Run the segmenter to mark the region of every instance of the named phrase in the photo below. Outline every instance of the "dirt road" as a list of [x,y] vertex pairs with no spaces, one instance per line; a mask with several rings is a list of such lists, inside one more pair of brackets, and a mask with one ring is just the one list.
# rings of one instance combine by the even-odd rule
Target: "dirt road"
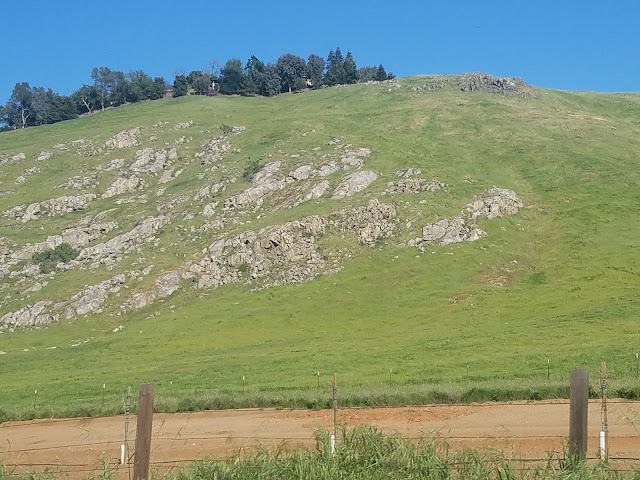
[[[388,432],[395,432],[406,437],[441,437],[452,447],[492,447],[505,452],[511,458],[546,458],[549,452],[562,452],[567,440],[569,405],[565,402],[523,403],[339,410],[338,423],[345,426],[372,425]],[[152,462],[158,471],[163,472],[191,460],[207,457],[223,457],[259,447],[271,448],[282,444],[314,446],[313,434],[319,429],[329,429],[332,425],[332,411],[246,410],[228,410],[180,414],[155,414],[153,430]],[[101,470],[104,461],[109,462],[119,478],[127,478],[127,466],[116,466],[120,448],[124,438],[124,417],[70,419],[7,423],[0,425],[0,460],[16,473],[49,471],[61,473],[68,478],[84,478]],[[610,453],[612,457],[640,458],[640,402],[613,401],[609,403]],[[600,426],[600,403],[592,402],[589,409],[589,456],[596,456]],[[135,417],[131,417],[129,439],[135,439]],[[625,460],[623,465],[640,468],[640,460]]]

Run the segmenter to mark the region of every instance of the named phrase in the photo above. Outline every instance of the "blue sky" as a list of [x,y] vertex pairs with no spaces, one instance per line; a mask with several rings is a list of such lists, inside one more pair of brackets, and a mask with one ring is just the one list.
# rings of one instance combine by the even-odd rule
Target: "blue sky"
[[105,2],[82,0],[31,0],[23,2],[3,2],[0,12],[5,43],[0,52],[0,103],[6,100],[17,81],[28,81],[33,86],[45,86],[65,94],[90,81],[90,68],[102,65],[124,71],[141,69],[153,76],[163,76],[171,81],[176,70],[207,69],[212,59],[222,63],[233,56],[246,60],[252,53],[265,61],[275,61],[279,54],[289,52],[306,57],[312,52],[324,56],[336,46],[352,51],[359,66],[382,63],[399,76],[429,73],[457,73],[467,71],[483,71],[499,75],[521,76],[534,85],[571,90],[640,91],[640,2],[627,0],[612,2],[585,0],[496,1],[492,0],[358,1],[222,1],[112,0]]

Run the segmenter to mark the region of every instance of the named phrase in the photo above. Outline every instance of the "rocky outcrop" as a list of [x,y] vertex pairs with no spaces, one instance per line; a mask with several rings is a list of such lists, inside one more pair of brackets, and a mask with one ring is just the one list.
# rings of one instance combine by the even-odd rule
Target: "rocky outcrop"
[[1,213],[4,218],[11,218],[19,220],[23,223],[43,217],[51,217],[58,216],[77,211],[87,210],[90,206],[91,201],[96,198],[96,194],[82,194],[74,196],[65,196],[27,205],[21,205]]
[[227,136],[222,136],[211,140],[203,145],[203,150],[195,155],[202,165],[209,165],[218,162],[230,150],[231,146]]
[[244,281],[248,283],[262,280],[263,287],[308,281],[318,275],[326,262],[318,249],[315,238],[325,232],[325,221],[319,216],[305,218],[299,221],[268,227],[257,232],[249,231],[233,237],[216,241],[209,246],[207,256],[201,261],[188,269],[184,276],[194,280],[198,288],[215,288],[224,284]]
[[103,194],[100,198],[107,199],[119,195],[143,189],[147,186],[145,183],[139,176],[134,175],[130,177],[121,177],[115,180],[107,190]]
[[27,305],[16,311],[8,313],[0,317],[0,331],[12,327],[26,327],[47,325],[58,319],[58,316],[51,313],[50,308],[53,302],[46,300],[37,302],[33,305]]
[[342,164],[342,168],[346,170],[351,169],[357,169],[362,167],[365,160],[371,155],[371,150],[367,148],[360,148],[356,149],[347,149],[341,158],[340,163]]
[[164,216],[153,217],[147,218],[131,230],[115,237],[106,242],[89,247],[82,250],[76,260],[70,262],[70,264],[83,263],[92,263],[92,267],[102,264],[112,264],[119,260],[122,254],[133,250],[138,246],[153,240],[162,227],[169,223],[170,217]]
[[493,187],[477,197],[471,202],[464,206],[459,216],[449,219],[441,220],[433,224],[427,225],[423,228],[422,238],[417,239],[411,244],[430,243],[437,243],[444,245],[478,240],[487,234],[475,224],[476,219],[483,218],[490,219],[507,215],[512,215],[516,213],[523,207],[523,203],[514,191],[507,189]]
[[48,325],[58,320],[63,313],[65,319],[71,319],[77,316],[101,312],[104,304],[110,295],[118,292],[125,283],[126,279],[125,274],[121,274],[92,286],[87,286],[71,297],[69,301],[60,302],[55,304],[49,300],[43,300],[32,305],[28,305],[16,311],[8,313],[0,318],[0,331],[15,327],[27,327]]
[[193,126],[193,122],[191,119],[190,121],[178,123],[175,127],[176,130],[182,129],[189,128],[192,126]]
[[396,171],[396,176],[399,178],[408,178],[419,175],[423,172],[419,169],[417,168],[407,168],[409,169],[405,169]]
[[35,167],[30,167],[32,168],[25,169],[22,174],[23,175],[18,176],[15,181],[16,184],[23,184],[26,182],[27,178],[34,175],[39,174],[41,170],[39,168]]
[[312,167],[309,165],[303,165],[288,173],[288,179],[291,179],[293,181],[300,181],[308,179],[312,173]]
[[285,177],[279,173],[281,166],[281,162],[274,162],[266,165],[255,175],[252,182],[252,186],[240,193],[229,198],[224,201],[224,206],[225,210],[241,209],[261,206],[266,196],[284,189],[286,184]]
[[429,192],[442,190],[446,189],[446,185],[435,179],[429,181],[427,180],[415,178],[405,178],[401,180],[392,182],[388,182],[387,187],[383,193],[391,195],[410,193],[418,193],[426,191]]
[[485,218],[490,219],[503,216],[516,214],[523,206],[522,201],[513,190],[494,187],[488,190],[483,194],[477,197],[471,202],[465,206],[463,211],[471,221],[479,218]]
[[54,157],[56,153],[48,151],[43,151],[36,157],[36,161],[41,162],[46,161]]
[[20,153],[18,154],[12,155],[4,154],[0,154],[0,166],[2,166],[8,164],[12,164],[26,159],[26,155],[24,153]]
[[171,166],[178,158],[177,152],[175,148],[166,148],[156,151],[150,148],[146,148],[135,152],[134,161],[130,168],[131,171],[139,173],[146,173],[155,176],[164,171],[170,169]]
[[53,249],[63,243],[67,243],[74,247],[79,248],[85,246],[91,242],[117,228],[117,223],[113,222],[100,222],[104,215],[100,214],[96,216],[90,216],[84,219],[75,226],[64,230],[61,235],[50,236],[44,241],[32,244],[28,244],[16,250],[12,251],[4,244],[0,246],[0,278],[9,273],[10,268],[22,261],[31,259],[34,254]]
[[104,171],[109,171],[118,170],[123,168],[125,164],[125,160],[123,159],[113,159],[104,167],[103,168]]
[[156,298],[164,298],[169,296],[178,290],[181,278],[178,272],[170,272],[163,275],[156,280],[154,293]]
[[423,235],[422,240],[428,243],[433,243],[437,242],[443,245],[453,244],[465,241],[474,241],[479,239],[486,235],[486,233],[473,224],[469,224],[466,220],[460,217],[450,219],[444,219],[434,224],[423,227]]
[[141,128],[133,128],[118,133],[106,141],[104,145],[104,149],[110,150],[127,148],[140,145],[140,142],[138,138],[141,133]]
[[352,196],[365,189],[379,177],[374,171],[359,171],[346,175],[343,180],[334,191],[332,198],[335,199],[339,199]]
[[198,201],[209,198],[225,191],[228,183],[232,183],[235,179],[235,178],[227,182],[220,182],[202,187],[197,193],[194,197],[194,201]]
[[367,205],[356,209],[346,209],[335,213],[330,216],[330,225],[339,231],[345,233],[355,233],[360,242],[369,246],[374,246],[378,240],[392,236],[395,231],[397,223],[397,215],[395,207],[389,204],[384,204],[375,199],[370,201]]
[[235,126],[237,127],[223,128],[223,133],[222,135],[207,142],[202,146],[203,150],[195,154],[195,157],[200,161],[202,165],[208,165],[213,164],[221,160],[226,153],[230,150],[231,146],[229,139],[230,136],[239,134],[246,129],[242,126]]
[[69,179],[63,183],[55,187],[58,188],[62,188],[70,190],[73,189],[75,190],[92,189],[98,186],[97,176],[95,174],[90,176],[75,176]]
[[117,293],[125,283],[126,279],[125,274],[120,274],[110,279],[91,286],[86,287],[72,297],[69,302],[64,308],[66,319],[71,319],[77,316],[92,313],[100,313],[103,305],[106,301],[109,295],[113,293]]
[[528,97],[533,96],[533,92],[523,79],[516,77],[498,77],[484,73],[469,73],[461,75],[458,79],[457,84],[459,89],[466,92],[473,92],[477,91],[494,93],[511,94]]

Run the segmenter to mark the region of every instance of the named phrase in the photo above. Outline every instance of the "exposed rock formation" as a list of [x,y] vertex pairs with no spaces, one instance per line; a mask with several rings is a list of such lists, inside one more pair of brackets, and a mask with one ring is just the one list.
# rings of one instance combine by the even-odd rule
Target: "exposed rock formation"
[[133,128],[118,133],[106,141],[104,147],[109,150],[127,148],[140,145],[140,142],[138,138],[141,132],[141,128]]
[[447,187],[436,179],[429,181],[423,179],[413,178],[406,178],[401,180],[393,182],[388,182],[387,187],[383,193],[393,195],[407,193],[419,193],[425,191],[431,192],[432,191],[444,190]]
[[52,302],[47,300],[37,302],[33,305],[27,305],[16,311],[8,313],[0,317],[0,330],[1,330],[11,327],[27,327],[32,326],[47,325],[53,321],[57,320],[57,316],[50,313],[49,308]]
[[103,194],[100,198],[110,198],[114,196],[132,192],[138,190],[144,189],[146,186],[145,182],[139,177],[135,175],[129,177],[121,177],[115,180],[107,190]]
[[161,172],[170,168],[172,164],[178,157],[177,152],[175,148],[166,148],[156,151],[150,148],[146,148],[135,152],[134,162],[130,168],[131,171],[141,173],[145,173],[156,176]]
[[80,211],[88,209],[92,200],[96,198],[96,194],[82,194],[74,196],[64,196],[28,205],[21,205],[6,211],[2,212],[2,216],[8,218],[18,219],[23,223],[40,218],[44,216],[49,217],[57,216],[76,211]]
[[124,167],[125,163],[125,159],[113,159],[104,167],[104,171],[109,171],[118,170]]
[[75,176],[69,179],[63,183],[57,186],[57,188],[62,188],[70,190],[72,189],[77,190],[90,189],[94,188],[98,186],[97,176],[95,174],[90,176]]
[[14,155],[0,154],[0,166],[2,166],[6,164],[12,164],[26,159],[26,157],[24,153],[20,153]]
[[332,198],[335,199],[339,199],[352,196],[365,189],[378,178],[377,174],[372,171],[359,171],[346,175],[343,180],[334,191]]
[[498,77],[484,73],[468,73],[461,75],[458,79],[458,86],[461,90],[466,92],[481,91],[494,93],[513,94],[523,96],[532,96],[533,92],[523,79],[516,77]]
[[335,213],[330,216],[330,225],[339,231],[347,233],[355,233],[358,237],[361,243],[372,246],[380,239],[392,236],[394,234],[397,222],[396,218],[397,214],[394,206],[389,204],[384,204],[374,199],[369,202],[368,205],[355,209],[346,209]]
[[487,234],[475,224],[476,219],[483,218],[490,219],[507,215],[513,215],[524,205],[514,191],[506,189],[493,187],[477,197],[471,202],[464,206],[459,216],[449,219],[445,219],[424,227],[422,238],[416,240],[413,244],[418,244],[423,241],[429,243],[438,243],[445,245],[467,241],[476,241]]
[[86,287],[70,298],[69,304],[65,306],[65,318],[70,319],[76,316],[83,315],[90,313],[99,313],[103,304],[104,304],[110,293],[116,293],[120,290],[121,286],[125,284],[126,278],[124,274],[120,274],[110,279],[91,286]]
[[396,171],[396,176],[399,178],[407,178],[420,175],[422,172],[420,169],[416,168],[407,168],[409,169],[405,169]]
[[77,259],[69,264],[80,263],[93,262],[92,266],[96,266],[100,263],[113,263],[119,260],[123,253],[133,250],[138,246],[152,240],[161,228],[169,222],[170,218],[167,216],[160,216],[147,218],[130,231],[117,236],[104,243],[99,244],[83,249],[80,253]]
[[46,161],[54,157],[56,153],[48,151],[43,151],[37,156],[36,161],[41,162]]
[[260,206],[267,195],[277,192],[285,188],[286,183],[285,178],[279,171],[281,166],[281,162],[274,162],[266,165],[255,175],[251,187],[236,195],[225,200],[224,207],[226,210],[237,209]]
[[238,127],[232,127],[229,132],[228,130],[220,136],[209,141],[203,145],[203,151],[196,153],[195,157],[204,165],[212,164],[217,162],[230,150],[231,146],[229,140],[229,136],[238,134],[245,130],[245,127],[240,126]]

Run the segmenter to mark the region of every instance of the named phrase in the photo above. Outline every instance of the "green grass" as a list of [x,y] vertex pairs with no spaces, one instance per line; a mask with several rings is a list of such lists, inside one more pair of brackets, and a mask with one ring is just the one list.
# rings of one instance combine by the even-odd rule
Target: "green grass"
[[638,478],[638,472],[619,472],[601,463],[591,466],[583,462],[560,460],[550,457],[536,466],[508,458],[497,452],[489,450],[450,451],[446,444],[429,440],[409,441],[393,435],[385,435],[374,429],[361,428],[341,432],[335,454],[331,453],[328,434],[318,432],[316,449],[311,451],[302,449],[291,451],[284,447],[274,452],[264,451],[226,461],[209,460],[197,462],[182,469],[179,473],[166,476],[166,480],[189,480],[234,478],[253,479],[368,479],[442,479],[497,479],[502,480],[528,478],[545,479],[613,479]]
[[[122,315],[118,306],[130,292],[150,287],[152,277],[112,298],[102,315],[82,317],[44,329],[0,335],[0,406],[12,419],[32,415],[36,388],[36,416],[116,412],[128,384],[155,383],[169,410],[207,396],[228,395],[223,404],[248,405],[243,388],[277,406],[312,405],[319,370],[326,390],[331,372],[338,372],[341,393],[376,404],[431,401],[427,393],[413,397],[412,388],[439,391],[446,399],[487,384],[490,391],[479,399],[527,397],[527,387],[547,395],[547,358],[551,365],[551,384],[563,392],[571,367],[592,367],[594,381],[602,360],[607,362],[612,380],[621,393],[637,391],[636,354],[640,349],[638,277],[640,225],[635,220],[635,208],[639,203],[640,96],[537,90],[538,98],[526,99],[479,93],[388,91],[377,85],[357,85],[273,98],[181,98],[127,106],[74,121],[0,135],[0,152],[27,154],[24,164],[0,167],[1,190],[15,190],[15,195],[0,198],[0,209],[66,194],[53,186],[115,158],[132,158],[135,148],[94,157],[66,154],[47,161],[45,170],[17,188],[12,179],[34,163],[33,157],[56,144],[84,137],[99,145],[116,132],[135,126],[146,127],[141,140],[156,147],[182,135],[194,137],[187,149],[178,146],[185,173],[168,186],[162,199],[199,189],[202,166],[191,160],[203,142],[220,133],[221,124],[246,126],[246,131],[232,138],[233,149],[223,161],[226,169],[240,177],[248,162],[280,160],[292,168],[305,162],[319,164],[331,138],[373,149],[366,165],[383,177],[356,198],[335,201],[324,199],[279,212],[227,230],[238,232],[365,203],[379,194],[398,168],[419,167],[426,178],[437,177],[449,186],[447,192],[381,199],[395,203],[401,219],[399,235],[372,249],[354,245],[350,237],[328,236],[320,244],[353,252],[340,273],[303,284],[254,292],[243,286],[229,286],[211,291],[185,290],[138,313]],[[517,216],[480,223],[489,236],[472,244],[428,248],[424,254],[397,244],[417,236],[422,225],[457,212],[474,195],[493,185],[515,189],[526,205]],[[201,211],[202,205],[181,204],[172,223],[162,230],[159,247],[143,246],[144,265],[155,264],[154,275],[177,267],[187,258],[194,258],[221,233],[190,239],[184,231],[199,220],[181,222],[181,211]],[[58,301],[89,285],[128,269],[139,257],[132,253],[113,270],[60,272],[42,291],[30,295],[29,304],[42,299]],[[83,213],[19,224],[0,219],[0,235],[19,245],[42,240],[76,223]],[[153,200],[158,186],[151,185],[147,204],[117,206],[112,199],[96,201],[89,214],[116,207],[111,216],[126,230],[143,217],[157,214]],[[24,304],[21,293],[29,285],[5,278],[0,296],[11,295],[0,315]],[[193,119],[194,127],[175,132],[173,124]],[[107,407],[101,410],[102,385],[107,384]],[[247,187],[241,179],[225,196]],[[212,184],[222,174],[215,171],[205,174]],[[98,194],[113,180],[105,173]],[[166,128],[152,127],[159,121],[171,122]],[[390,368],[394,386],[386,389]],[[377,391],[364,399],[358,392]],[[305,149],[302,159],[289,158]],[[146,139],[153,134],[159,139],[151,144]]]

